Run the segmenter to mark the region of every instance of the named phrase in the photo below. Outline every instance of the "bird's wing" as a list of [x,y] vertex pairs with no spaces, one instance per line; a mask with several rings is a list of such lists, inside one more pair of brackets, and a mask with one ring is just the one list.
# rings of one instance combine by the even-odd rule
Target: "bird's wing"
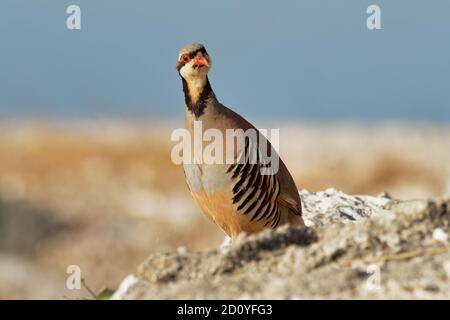
[[281,205],[289,209],[289,211],[293,214],[301,216],[302,214],[302,209],[300,197],[298,190],[294,181],[286,166],[284,164],[280,158],[280,167],[277,175],[280,182],[282,186],[282,191],[278,201]]
[[[265,226],[276,227],[280,221],[281,213],[278,200],[282,190],[277,174],[263,174],[263,169],[270,169],[269,164],[264,161],[259,151],[258,146],[251,138],[245,137],[245,147],[241,150],[236,163],[229,166],[227,172],[233,182],[233,186],[232,190],[233,194],[232,202],[236,207],[237,212],[250,217],[250,221],[263,222]],[[257,157],[252,159],[252,156]]]
[[[280,220],[281,211],[285,208],[294,215],[302,216],[301,202],[297,188],[293,179],[288,170],[268,140],[262,136],[258,136],[257,142],[250,139],[245,138],[245,145],[241,146],[240,153],[235,156],[241,159],[240,163],[229,166],[227,172],[231,177],[235,184],[233,188],[233,204],[237,205],[238,212],[245,214],[250,214],[252,220],[264,220],[266,225],[277,226]],[[251,129],[258,130],[241,116],[230,109],[224,107],[222,116],[228,121],[227,128]],[[261,153],[261,147],[263,143],[267,144],[265,149],[274,153],[278,157],[279,163],[278,171],[271,174],[261,174],[261,169],[270,165]],[[249,155],[255,156],[255,152],[257,157],[257,161],[249,162]]]

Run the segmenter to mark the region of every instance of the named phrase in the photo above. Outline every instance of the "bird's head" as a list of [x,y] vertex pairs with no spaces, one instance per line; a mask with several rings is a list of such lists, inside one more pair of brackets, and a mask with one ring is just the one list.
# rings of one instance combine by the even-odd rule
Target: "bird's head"
[[208,55],[204,46],[200,44],[194,43],[195,44],[190,44],[182,48],[179,53],[176,68],[181,76],[188,82],[193,81],[206,79],[207,74],[211,67],[211,61]]

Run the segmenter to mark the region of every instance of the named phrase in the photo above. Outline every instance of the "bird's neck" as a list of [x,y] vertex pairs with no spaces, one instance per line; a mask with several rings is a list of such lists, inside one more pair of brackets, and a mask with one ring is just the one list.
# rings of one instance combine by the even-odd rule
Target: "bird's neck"
[[185,102],[187,110],[194,115],[197,120],[205,111],[209,104],[215,101],[215,95],[211,87],[209,80],[207,76],[203,78],[199,78],[188,80],[182,78],[183,84],[183,89],[185,97]]

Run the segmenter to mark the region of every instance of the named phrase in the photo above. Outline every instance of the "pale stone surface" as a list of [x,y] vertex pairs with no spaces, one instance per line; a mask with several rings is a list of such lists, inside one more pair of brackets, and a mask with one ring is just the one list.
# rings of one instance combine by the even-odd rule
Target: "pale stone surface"
[[306,225],[310,227],[321,227],[338,222],[347,223],[360,221],[366,219],[372,215],[381,213],[390,201],[389,195],[385,194],[376,197],[364,195],[348,195],[333,188],[329,188],[324,191],[314,193],[307,190],[300,191],[303,209],[303,215]]
[[312,193],[305,190],[300,192],[304,205],[304,215],[309,227],[300,229],[284,227],[249,236],[241,235],[229,247],[203,252],[191,252],[183,250],[150,256],[138,269],[135,275],[137,280],[120,296],[125,299],[175,299],[179,298],[196,299],[288,299],[321,298],[450,298],[449,264],[450,256],[448,242],[443,241],[445,235],[450,232],[450,199],[398,201],[392,200],[385,194],[377,197],[363,196],[350,196],[332,189],[322,192]]

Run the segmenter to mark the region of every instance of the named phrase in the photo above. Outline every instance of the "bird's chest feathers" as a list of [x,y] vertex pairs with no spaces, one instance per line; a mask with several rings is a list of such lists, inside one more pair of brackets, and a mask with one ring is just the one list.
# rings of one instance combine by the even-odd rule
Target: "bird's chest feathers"
[[224,173],[226,169],[221,165],[195,164],[185,164],[184,169],[186,180],[191,191],[195,193],[200,192],[204,192],[209,195],[212,195],[221,190],[231,181],[228,178]]

